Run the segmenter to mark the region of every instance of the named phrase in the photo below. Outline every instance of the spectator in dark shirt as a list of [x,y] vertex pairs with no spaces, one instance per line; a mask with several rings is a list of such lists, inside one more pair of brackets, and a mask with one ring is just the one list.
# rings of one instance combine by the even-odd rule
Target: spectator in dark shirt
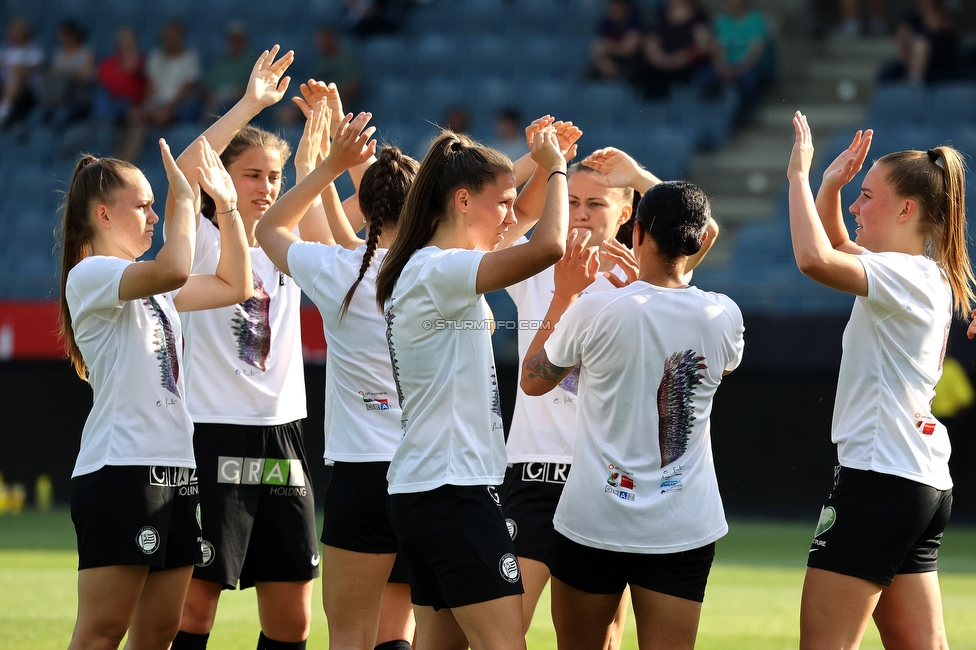
[[625,78],[632,72],[641,42],[641,23],[639,13],[632,0],[608,0],[605,13],[599,24],[596,39],[591,42],[589,50],[591,63],[586,77],[594,79],[608,79]]
[[643,41],[641,65],[633,79],[646,98],[662,98],[669,94],[672,86],[677,83],[687,83],[708,64],[712,50],[711,26],[709,15],[692,0],[667,0],[665,7],[658,12],[655,22]]
[[917,9],[906,15],[899,25],[895,37],[898,58],[882,67],[879,79],[882,83],[906,80],[915,83],[929,83],[957,79],[961,74],[959,34],[954,19],[946,7],[944,0],[918,0]]

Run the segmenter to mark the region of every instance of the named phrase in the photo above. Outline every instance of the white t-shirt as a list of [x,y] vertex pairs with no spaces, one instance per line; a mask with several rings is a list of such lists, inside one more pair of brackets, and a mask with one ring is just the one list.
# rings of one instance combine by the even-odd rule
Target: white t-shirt
[[832,441],[838,444],[838,456],[841,466],[899,476],[943,490],[952,486],[948,468],[950,444],[945,427],[932,416],[930,408],[935,386],[942,373],[942,363],[951,320],[952,298],[950,289],[939,267],[929,258],[901,253],[864,253],[859,256],[868,278],[868,295],[856,299],[843,339],[843,350],[832,425]]
[[94,403],[82,433],[81,446],[72,477],[88,474],[106,466],[144,466],[195,467],[192,443],[192,425],[183,400],[185,393],[181,361],[182,342],[179,317],[173,305],[174,292],[123,302],[119,300],[119,286],[124,269],[133,262],[113,257],[90,256],[78,263],[68,274],[65,293],[76,341],[89,369],[89,380],[94,396]]
[[572,467],[554,517],[555,530],[579,544],[607,550],[635,553],[671,553],[702,547],[728,532],[711,454],[709,419],[714,395],[724,373],[738,367],[743,350],[743,328],[740,310],[728,297],[694,288],[668,289],[637,281],[625,288],[584,296],[567,310],[544,347],[551,363],[565,368],[581,363],[576,447]]
[[[187,407],[194,422],[266,426],[274,426],[305,418],[307,414],[300,323],[301,291],[294,281],[278,270],[261,248],[251,248],[250,253],[254,283],[254,296],[246,302],[222,308],[184,313],[182,317],[187,375]],[[199,220],[192,272],[196,274],[214,274],[220,255],[220,237],[218,228],[202,215]]]
[[388,476],[390,494],[429,491],[446,484],[462,486],[502,484],[507,463],[500,406],[489,327],[488,307],[484,297],[476,292],[476,279],[484,251],[425,247],[415,252],[403,270],[386,311],[388,343],[403,412],[404,433],[392,460]]
[[[551,391],[541,396],[528,396],[518,387],[511,428],[507,443],[508,463],[542,462],[571,463],[573,454],[577,419],[576,403],[578,390],[579,370],[578,366]],[[553,267],[549,267],[540,273],[508,288],[507,291],[516,306],[520,323],[539,323],[544,319],[551,303],[555,288]],[[534,328],[519,328],[518,335],[519,359],[524,361],[526,353],[537,332]],[[582,294],[588,294],[609,291],[615,288],[600,272],[594,281]],[[617,267],[612,271],[623,279],[625,273]],[[521,364],[519,370],[519,382],[521,378]]]
[[295,242],[288,249],[288,266],[293,278],[319,309],[329,347],[326,363],[325,408],[325,458],[330,461],[359,462],[390,461],[402,434],[400,423],[401,415],[386,337],[386,322],[376,303],[376,274],[386,254],[386,249],[377,249],[344,317],[340,318],[342,305],[346,294],[358,276],[366,246],[351,250],[309,242]]
[[147,99],[151,107],[157,107],[170,103],[176,99],[186,84],[196,82],[200,75],[200,68],[199,59],[195,50],[187,49],[177,56],[168,56],[160,49],[156,49],[150,54],[146,66],[147,77],[152,83],[152,96]]

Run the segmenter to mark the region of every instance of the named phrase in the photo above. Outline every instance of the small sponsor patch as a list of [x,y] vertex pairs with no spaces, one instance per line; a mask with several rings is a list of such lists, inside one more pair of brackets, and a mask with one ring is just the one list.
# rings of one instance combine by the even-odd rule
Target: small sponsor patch
[[500,573],[505,580],[511,583],[515,583],[519,581],[520,575],[517,559],[512,553],[507,553],[500,558],[499,569]]
[[136,543],[145,554],[150,555],[154,553],[159,548],[159,536],[157,531],[153,527],[147,526],[141,529],[137,534],[136,539]]
[[933,417],[926,416],[924,417],[919,417],[915,423],[916,429],[923,435],[930,436],[934,434],[937,428],[938,421]]
[[832,527],[836,520],[836,512],[834,508],[830,506],[827,506],[822,509],[818,523],[815,531],[814,538],[818,537]]

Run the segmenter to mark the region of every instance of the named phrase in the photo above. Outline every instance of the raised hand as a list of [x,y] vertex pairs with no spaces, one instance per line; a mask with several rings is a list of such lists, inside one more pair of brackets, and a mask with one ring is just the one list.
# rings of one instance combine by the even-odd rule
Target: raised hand
[[628,285],[637,279],[639,274],[639,269],[636,258],[631,250],[616,240],[606,240],[601,244],[600,254],[613,262],[625,272],[626,280],[623,280],[613,273],[607,271],[604,275],[615,287],[620,288]]
[[201,148],[199,159],[203,164],[197,168],[198,179],[202,189],[213,198],[216,208],[216,212],[223,213],[236,209],[238,197],[233,181],[223,165],[219,157],[205,137],[201,136],[194,145]]
[[331,116],[331,112],[324,100],[314,103],[306,116],[305,127],[295,155],[295,165],[298,172],[299,180],[311,172],[319,161],[323,148],[327,157],[329,148],[327,133]]
[[857,131],[850,146],[839,155],[823,173],[823,188],[830,191],[838,191],[853,179],[861,169],[868,153],[873,139],[873,130]]
[[551,126],[554,122],[554,117],[546,115],[532,121],[526,128],[525,131],[527,146],[531,149],[534,134],[544,128]]
[[812,161],[814,150],[811,131],[805,115],[798,111],[794,114],[793,123],[796,134],[796,140],[792,150],[787,172],[787,176],[791,181],[799,176],[808,177]]
[[[302,111],[307,118],[309,107],[319,101],[325,100],[333,115],[337,118],[344,115],[341,99],[336,84],[309,79],[307,83],[301,84],[300,89],[302,96],[293,98],[294,102]],[[331,126],[330,137],[335,138],[339,122],[334,121]]]
[[554,128],[548,126],[534,132],[530,146],[530,153],[533,160],[540,167],[546,170],[565,170],[565,163]]
[[591,285],[595,279],[599,266],[598,249],[594,246],[587,246],[592,233],[588,230],[580,231],[574,228],[570,233],[564,256],[554,265],[555,294],[566,297],[574,297]]
[[159,138],[159,143],[161,154],[169,185],[172,192],[176,199],[186,199],[193,200],[195,196],[193,188],[189,181],[177,165],[169,146],[163,138]]
[[593,178],[600,186],[612,188],[634,187],[640,177],[642,169],[638,163],[630,156],[621,150],[611,147],[607,147],[593,152],[581,161],[581,164],[598,172]]
[[583,134],[582,130],[571,122],[556,121],[551,124],[555,130],[560,149],[567,164],[576,156],[578,151],[576,143]]
[[376,140],[369,140],[375,132],[375,127],[365,127],[372,117],[372,113],[361,113],[354,118],[350,112],[338,124],[336,128],[337,134],[331,145],[331,150],[327,159],[335,171],[349,169],[365,162],[376,153]]
[[253,67],[244,98],[255,103],[262,108],[266,108],[275,104],[282,99],[290,83],[290,77],[282,76],[294,60],[294,51],[289,51],[279,59],[275,60],[280,48],[276,43],[269,51],[265,51],[261,54]]

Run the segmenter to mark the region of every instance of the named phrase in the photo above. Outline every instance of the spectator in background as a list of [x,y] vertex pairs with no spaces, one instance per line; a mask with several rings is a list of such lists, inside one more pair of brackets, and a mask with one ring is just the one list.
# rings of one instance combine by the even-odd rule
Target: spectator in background
[[233,21],[227,24],[225,32],[226,53],[215,61],[205,75],[204,82],[206,106],[205,111],[206,116],[215,118],[223,115],[229,107],[236,103],[246,89],[257,54],[250,52],[248,34],[245,25],[239,21]]
[[94,52],[86,44],[86,34],[78,24],[70,20],[61,23],[58,32],[59,45],[54,55],[45,82],[44,105],[45,120],[56,126],[62,126],[87,117],[91,110],[92,94],[96,70]]
[[589,48],[591,64],[586,77],[594,79],[609,79],[626,78],[631,72],[637,59],[641,41],[641,23],[639,11],[632,0],[608,0],[605,13],[598,26],[596,39],[592,41]]
[[522,121],[522,117],[518,109],[513,107],[507,107],[499,111],[494,127],[495,131],[494,138],[486,144],[491,147],[506,154],[512,161],[516,161],[528,152],[528,148]]
[[196,52],[184,46],[184,27],[181,23],[174,21],[166,24],[161,35],[161,46],[151,53],[147,62],[146,71],[149,84],[145,116],[148,124],[158,126],[167,126],[177,121],[194,121],[200,116],[200,103],[196,93],[197,83],[200,77],[200,63]]
[[94,102],[94,111],[97,118],[119,124],[125,122],[133,110],[141,105],[145,98],[147,83],[145,75],[145,57],[139,48],[136,36],[131,28],[122,28],[116,33],[115,48],[112,54],[99,65],[97,75],[97,85]]
[[905,80],[918,84],[957,79],[961,73],[960,58],[960,45],[957,27],[943,0],[918,0],[917,9],[907,14],[899,24],[895,37],[897,58],[883,67],[879,75],[880,83],[896,82]]
[[707,66],[712,48],[709,15],[693,0],[667,0],[665,6],[659,11],[652,27],[645,37],[642,46],[642,59],[633,80],[642,91],[645,98],[663,98],[669,94],[672,86],[677,83],[687,84]]
[[343,18],[347,31],[359,37],[366,37],[376,34],[386,34],[396,32],[403,20],[412,0],[344,0],[345,8]]
[[[839,36],[850,37],[858,36],[862,32],[861,12],[862,0],[839,0],[839,5],[841,16],[841,21],[838,31]],[[871,35],[878,36],[885,34],[887,30],[885,15],[885,0],[867,0],[869,14],[868,23],[868,31]]]
[[740,116],[757,103],[763,86],[772,79],[771,61],[769,56],[770,36],[763,14],[751,8],[749,0],[726,0],[727,11],[717,14],[713,26],[714,48],[711,67],[705,77],[710,84],[722,83],[735,86],[740,90],[741,100]]
[[[312,78],[335,84],[348,111],[350,106],[355,107],[360,96],[361,90],[358,67],[352,54],[342,48],[339,40],[334,30],[326,26],[322,26],[317,31],[315,36],[318,55],[314,64]],[[352,113],[358,112],[353,108]]]
[[23,18],[14,18],[8,25],[5,44],[0,50],[0,127],[5,127],[27,118],[40,97],[42,81],[40,74],[45,54],[33,40],[30,24]]

